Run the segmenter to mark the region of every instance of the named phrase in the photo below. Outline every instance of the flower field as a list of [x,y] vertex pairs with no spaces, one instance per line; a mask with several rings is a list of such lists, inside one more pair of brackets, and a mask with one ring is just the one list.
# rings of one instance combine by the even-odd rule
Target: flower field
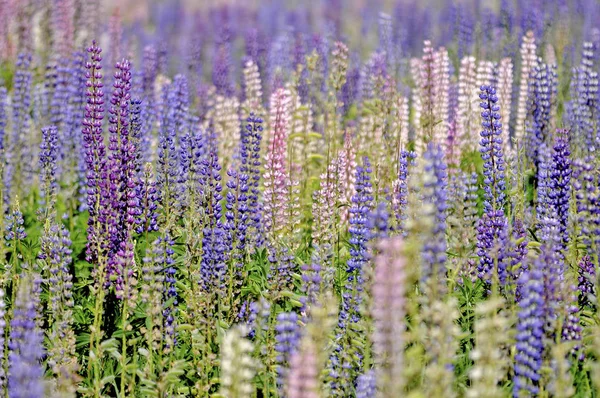
[[291,398],[496,397],[598,397],[600,389],[600,305],[598,301],[600,246],[600,4],[597,0],[426,0],[202,1],[0,0],[0,398],[137,397]]

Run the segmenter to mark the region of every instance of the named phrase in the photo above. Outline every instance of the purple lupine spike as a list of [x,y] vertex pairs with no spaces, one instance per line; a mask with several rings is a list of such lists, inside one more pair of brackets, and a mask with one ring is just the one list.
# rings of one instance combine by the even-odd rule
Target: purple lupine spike
[[298,324],[298,315],[293,312],[283,312],[277,315],[277,322],[275,326],[276,340],[275,350],[277,354],[276,360],[277,364],[277,385],[280,391],[283,389],[289,366],[289,361],[292,356],[297,350],[300,342],[301,334],[300,328]]
[[105,226],[107,220],[105,211],[108,207],[109,190],[107,185],[108,171],[105,146],[103,136],[104,100],[101,66],[101,50],[94,41],[87,51],[90,55],[90,60],[86,62],[87,94],[87,102],[82,123],[83,127],[82,133],[83,137],[86,168],[87,189],[87,207],[89,214],[87,234],[88,238],[86,258],[90,262],[95,262],[104,248],[103,238]]
[[207,194],[205,208],[207,221],[203,230],[203,255],[200,266],[201,274],[201,279],[200,284],[203,290],[210,292],[223,299],[224,278],[226,269],[227,252],[226,241],[226,233],[222,219],[222,195],[221,174],[220,176],[221,167],[216,153],[212,151],[206,159],[203,158],[201,172],[204,179],[204,189]]
[[247,235],[250,222],[248,211],[248,174],[242,171],[242,166],[239,170],[231,169],[228,172],[229,179],[226,184],[228,189],[226,196],[225,229],[227,231],[228,249],[232,254],[231,259],[236,263],[229,265],[234,267],[234,271],[230,273],[231,277],[229,283],[231,292],[237,295],[239,293],[243,283],[242,276],[242,272],[247,251],[246,248]]
[[513,396],[519,397],[528,392],[532,394],[538,394],[544,348],[543,340],[544,334],[544,309],[545,305],[543,292],[544,288],[543,279],[543,273],[539,266],[540,262],[536,261],[536,265],[522,274],[519,279],[519,283],[522,294],[518,304],[519,308],[517,326],[517,340],[514,370],[515,374],[513,389]]
[[268,330],[269,326],[269,319],[271,312],[271,306],[269,302],[265,299],[262,296],[259,301],[253,301],[249,306],[249,312],[247,324],[249,328],[249,332],[248,337],[255,338],[257,333],[262,333]]
[[[522,221],[520,220],[514,220],[512,228],[512,238],[510,241],[509,248],[507,251],[508,275],[510,278],[510,283],[518,286],[517,282],[520,276],[525,270],[526,265],[524,262],[528,252],[528,248],[527,231]],[[516,294],[518,300],[520,293],[517,289]]]
[[13,95],[11,104],[12,108],[12,133],[8,142],[9,144],[6,149],[6,164],[4,180],[5,194],[8,199],[13,195],[13,188],[18,197],[22,188],[20,183],[24,182],[26,165],[32,164],[30,157],[32,151],[27,151],[28,143],[26,133],[29,129],[30,122],[29,111],[31,104],[31,96],[32,74],[30,69],[31,61],[31,56],[22,52],[18,57],[13,85]]
[[122,257],[117,255],[119,251],[127,253],[126,247],[132,233],[139,210],[139,201],[136,191],[137,180],[136,165],[136,150],[135,143],[131,136],[130,115],[131,87],[131,65],[127,59],[115,64],[115,78],[111,102],[109,122],[109,145],[110,153],[108,167],[109,173],[110,195],[109,199],[110,213],[108,218],[109,252],[109,260],[107,268],[107,278],[110,282],[114,282],[118,297],[122,296],[123,280],[125,270],[121,269]]
[[81,133],[81,115],[85,114],[87,88],[86,69],[86,60],[84,52],[76,52],[73,56],[73,60],[71,68],[71,77],[69,82],[68,109],[66,113],[65,128],[65,140],[62,159],[64,168],[74,170],[76,176],[74,176],[78,189],[78,194],[79,210],[83,212],[87,209],[86,159],[84,141],[84,137]]
[[140,234],[159,230],[157,221],[158,215],[157,210],[158,206],[159,194],[157,191],[156,182],[154,175],[153,167],[151,163],[146,163],[144,167],[143,175],[137,188],[138,190],[137,196],[140,201],[140,210],[138,218],[136,222],[137,225],[136,232]]
[[580,321],[580,316],[579,314],[580,310],[577,304],[577,288],[573,285],[569,287],[568,296],[566,302],[566,313],[564,316],[561,333],[561,341],[578,342],[571,351],[581,362],[585,357],[583,352],[581,352],[582,328]]
[[[69,123],[74,119],[68,114],[71,110],[69,106],[71,92],[70,84],[72,79],[73,71],[65,58],[59,61],[56,70],[56,75],[55,86],[51,98],[49,122],[57,128],[60,139],[60,142],[67,142],[70,127]],[[66,156],[65,152],[71,148],[61,145],[59,149],[59,159],[62,160]]]
[[43,345],[43,334],[37,323],[40,316],[38,311],[41,289],[41,278],[37,275],[22,274],[18,290],[12,319],[10,325],[8,392],[10,397],[23,398],[40,397],[44,396],[44,384],[43,379],[44,371],[41,364],[41,359],[45,356]]
[[173,257],[174,253],[173,248],[174,242],[167,233],[160,241],[158,245],[162,245],[161,252],[161,267],[164,271],[165,275],[164,282],[165,286],[164,291],[165,302],[173,301],[169,306],[165,306],[163,312],[163,316],[165,320],[165,326],[166,332],[170,337],[167,341],[167,347],[173,347],[176,341],[175,330],[175,322],[176,310],[178,302],[177,297],[178,297],[176,287],[176,274],[175,261]]
[[198,201],[196,198],[201,190],[201,175],[200,171],[202,159],[205,154],[205,138],[200,130],[194,133],[190,129],[180,138],[179,163],[179,173],[178,177],[179,191],[179,200],[178,207],[183,208],[189,206],[196,207]]
[[137,97],[130,100],[130,118],[129,123],[130,129],[129,140],[133,146],[134,152],[132,155],[132,159],[134,167],[135,176],[140,176],[143,168],[143,155],[141,149],[142,145],[149,144],[143,135],[146,131],[143,129],[145,122],[142,118],[142,113],[143,103],[141,98]]
[[596,269],[594,264],[589,256],[583,256],[578,265],[578,281],[579,299],[580,307],[582,308],[586,305],[594,302],[596,295],[595,287],[596,273]]
[[373,209],[368,213],[365,225],[367,229],[368,233],[368,239],[373,240],[382,239],[387,237],[390,231],[389,220],[389,215],[386,202],[379,203],[375,209]]
[[572,125],[575,130],[574,137],[578,138],[578,145],[584,153],[594,153],[598,145],[598,135],[594,136],[594,132],[598,130],[598,122],[596,117],[598,110],[598,93],[599,89],[598,74],[594,68],[594,51],[593,44],[586,41],[583,45],[583,51],[581,65],[574,70],[574,74],[571,85],[571,97],[573,98],[571,119]]
[[5,142],[6,138],[7,114],[7,91],[5,87],[0,87],[0,150],[2,153],[2,158],[4,159]]
[[156,49],[153,45],[148,45],[144,47],[142,64],[143,66],[143,70],[142,89],[147,99],[153,98],[154,94],[154,90],[155,80],[158,73],[158,55]]
[[376,388],[377,384],[376,375],[374,370],[370,370],[365,373],[360,375],[357,379],[356,394],[356,398],[374,398],[376,395]]
[[0,366],[0,391],[6,391],[7,380],[7,371],[4,360],[5,356],[5,346],[6,324],[6,314],[5,291],[3,286],[0,289],[0,356],[3,360],[3,362]]
[[538,164],[538,150],[541,144],[545,142],[548,135],[548,131],[550,127],[551,110],[553,98],[556,94],[557,86],[557,79],[555,66],[548,65],[538,61],[532,72],[532,80],[529,81],[532,99],[529,104],[528,113],[532,114],[532,120],[527,129],[527,153],[529,158],[533,164]]
[[41,172],[40,176],[41,194],[47,216],[52,213],[54,213],[54,209],[58,187],[56,174],[57,174],[58,147],[57,143],[58,139],[58,131],[55,125],[42,128],[42,142],[40,146],[39,163]]
[[448,194],[447,189],[448,182],[447,167],[444,160],[444,153],[440,146],[430,143],[424,154],[424,173],[423,200],[429,210],[426,216],[430,218],[432,223],[431,234],[425,240],[421,254],[423,260],[422,264],[421,281],[427,284],[429,280],[433,280],[434,286],[444,289],[446,274],[446,219]]
[[552,164],[550,172],[550,177],[552,188],[548,193],[548,198],[552,206],[554,215],[557,219],[559,226],[559,235],[561,250],[566,250],[569,239],[569,233],[568,229],[569,221],[569,203],[571,195],[571,176],[572,172],[571,167],[568,130],[559,130],[557,139],[555,141],[552,157]]
[[477,224],[477,254],[479,257],[479,263],[477,267],[478,273],[478,277],[489,284],[496,275],[503,287],[507,282],[508,273],[506,261],[506,246],[508,243],[508,222],[502,210],[485,212]]
[[249,233],[251,243],[261,247],[263,243],[263,234],[262,213],[260,183],[261,175],[261,144],[263,129],[263,119],[251,113],[246,121],[247,123],[242,137],[243,151],[247,151],[248,156],[241,155],[241,159],[242,167],[247,167],[247,173],[249,177],[248,211],[251,229]]
[[164,91],[163,98],[164,107],[160,122],[158,163],[157,172],[157,184],[158,190],[161,194],[160,202],[167,224],[172,224],[179,198],[178,179],[179,174],[178,161],[178,154],[176,150],[176,142],[178,137],[180,138],[186,134],[187,130],[187,124],[189,120],[188,113],[188,98],[187,83],[184,76],[177,75],[173,83]]
[[482,101],[479,106],[484,110],[481,112],[483,129],[481,132],[480,150],[482,158],[484,162],[484,212],[502,209],[505,201],[505,168],[502,150],[502,125],[500,121],[500,107],[497,105],[498,99],[495,88],[483,85],[479,96]]
[[356,166],[356,176],[355,193],[352,198],[352,206],[350,210],[350,258],[347,263],[347,279],[342,296],[342,306],[338,318],[338,342],[330,358],[330,373],[332,380],[332,394],[337,396],[347,394],[347,390],[353,382],[353,369],[359,368],[362,361],[362,355],[359,347],[349,347],[350,343],[346,337],[353,331],[353,326],[360,322],[361,316],[360,308],[363,300],[364,278],[364,268],[368,262],[368,240],[370,236],[370,232],[367,227],[367,217],[372,207],[373,199],[371,177],[371,165],[368,157],[364,157],[362,166]]
[[213,65],[212,80],[218,94],[228,97],[233,95],[235,90],[231,78],[232,58],[231,49],[231,38],[230,32],[227,26],[224,26],[217,38],[217,42],[215,45],[215,53]]
[[406,234],[404,227],[407,217],[406,213],[408,204],[408,197],[409,193],[408,188],[408,180],[410,168],[415,165],[416,153],[411,151],[401,150],[399,161],[398,178],[397,182],[394,188],[394,195],[392,205],[399,228],[402,235]]
[[301,289],[306,296],[303,299],[303,312],[309,307],[317,302],[318,295],[322,291],[323,281],[322,259],[319,253],[320,248],[316,248],[311,257],[311,260],[309,264],[305,264],[301,267],[302,273],[302,285]]

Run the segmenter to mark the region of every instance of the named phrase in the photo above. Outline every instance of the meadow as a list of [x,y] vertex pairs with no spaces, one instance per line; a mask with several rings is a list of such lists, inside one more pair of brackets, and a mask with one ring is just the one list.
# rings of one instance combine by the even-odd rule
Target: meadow
[[207,1],[153,0],[122,3],[97,0],[0,0],[0,398],[141,397],[285,398],[502,397],[597,397],[600,386],[600,315],[598,302],[600,247],[600,5],[597,0],[475,0],[455,1],[421,0]]

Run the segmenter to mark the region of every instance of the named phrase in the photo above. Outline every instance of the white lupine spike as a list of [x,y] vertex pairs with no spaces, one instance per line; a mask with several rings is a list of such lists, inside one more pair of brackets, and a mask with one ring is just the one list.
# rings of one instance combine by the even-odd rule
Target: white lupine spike
[[449,68],[449,58],[447,50],[442,47],[434,53],[433,78],[434,78],[433,97],[433,110],[434,118],[433,135],[432,139],[439,144],[444,150],[447,144],[448,128],[449,106],[449,87],[450,83]]
[[500,61],[498,68],[497,78],[498,82],[497,93],[499,99],[499,103],[501,115],[501,122],[503,126],[503,129],[506,133],[506,139],[503,140],[503,149],[505,154],[508,154],[508,149],[510,145],[509,132],[509,126],[511,114],[511,103],[513,79],[513,65],[510,58],[505,58]]
[[472,141],[477,132],[479,126],[476,112],[478,108],[478,101],[474,101],[475,96],[478,92],[477,83],[477,66],[475,57],[469,56],[462,59],[459,74],[458,101],[457,116],[457,136],[460,143],[470,150],[474,150],[477,146],[479,140]]
[[240,103],[236,97],[224,97],[218,94],[215,99],[213,118],[214,133],[217,135],[219,144],[219,157],[224,160],[223,169],[227,170],[231,166],[227,162],[233,159],[234,151],[238,147],[240,139],[241,123],[239,116],[239,111]]
[[[521,69],[518,104],[515,127],[514,137],[517,145],[521,145],[525,136],[525,121],[527,114],[527,103],[529,95],[529,91],[528,89],[531,72],[537,64],[535,37],[532,31],[528,31],[526,35],[524,36],[520,51],[521,59]],[[513,155],[515,149],[513,147]]]
[[221,347],[221,389],[220,394],[228,398],[243,398],[251,396],[254,390],[252,383],[256,365],[254,360],[251,356],[253,348],[252,343],[243,337],[246,333],[242,327],[234,327],[225,334]]
[[262,114],[262,85],[258,67],[252,60],[246,62],[243,72],[245,100],[243,104],[243,108],[253,111],[256,115],[258,113]]

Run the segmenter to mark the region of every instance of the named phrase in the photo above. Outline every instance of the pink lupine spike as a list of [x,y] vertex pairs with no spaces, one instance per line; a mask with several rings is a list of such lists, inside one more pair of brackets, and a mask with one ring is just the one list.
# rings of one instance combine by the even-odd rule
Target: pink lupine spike
[[290,182],[287,167],[287,138],[290,131],[291,115],[289,90],[284,89],[278,89],[271,95],[271,116],[270,120],[271,130],[270,141],[267,148],[267,153],[265,161],[265,172],[263,178],[265,188],[264,192],[265,204],[264,202],[265,225],[268,238],[274,239],[279,232],[285,230],[288,221],[286,211],[290,206],[288,193]]

